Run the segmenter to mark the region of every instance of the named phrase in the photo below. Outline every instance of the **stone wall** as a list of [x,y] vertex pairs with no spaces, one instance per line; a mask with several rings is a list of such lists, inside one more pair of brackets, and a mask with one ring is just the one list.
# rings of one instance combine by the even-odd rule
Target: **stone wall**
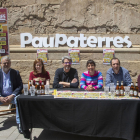
[[[24,84],[28,81],[29,74],[32,70],[33,61],[35,60],[36,56],[36,48],[34,48],[30,45],[26,46],[26,48],[20,48],[20,33],[24,33],[26,32],[30,33],[34,36],[43,37],[43,36],[48,37],[55,36],[56,33],[65,34],[68,36],[75,36],[79,37],[79,34],[82,33],[86,36],[105,37],[114,37],[119,36],[123,37],[127,35],[130,39],[132,43],[132,47],[128,48],[124,47],[119,49],[112,46],[110,47],[115,49],[115,56],[119,58],[122,66],[128,69],[134,82],[135,82],[137,78],[140,73],[140,12],[140,0],[73,0],[21,0],[0,0],[0,6],[8,9],[9,42],[10,44],[10,56],[12,60],[12,67],[19,70],[21,74]],[[105,81],[106,71],[111,67],[102,64],[102,48],[91,48],[89,47],[81,49],[79,45],[80,52],[80,65],[74,65],[73,67],[77,68],[80,78],[82,72],[86,70],[85,64],[88,59],[92,59],[95,60],[97,65],[96,68],[101,71]],[[51,84],[53,81],[54,73],[57,68],[62,67],[61,58],[62,56],[67,55],[68,47],[65,45],[58,48],[47,48],[49,52],[49,59],[46,68],[49,72],[51,77]]]

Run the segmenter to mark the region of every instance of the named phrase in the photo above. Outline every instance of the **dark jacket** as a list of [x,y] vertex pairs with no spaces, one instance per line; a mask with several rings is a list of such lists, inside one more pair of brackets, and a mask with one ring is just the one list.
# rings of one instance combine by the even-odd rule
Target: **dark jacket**
[[[64,68],[58,68],[55,73],[54,81],[53,84],[53,88],[63,88],[63,85],[58,83],[61,81],[62,83],[62,81],[65,82],[69,82],[70,84],[70,88],[78,88],[79,84],[79,82],[78,73],[76,69],[72,68],[71,68],[69,72],[66,73],[64,70]],[[77,82],[75,83],[71,83],[71,82],[75,77],[77,80]]]
[[[23,88],[23,85],[21,77],[19,73],[19,71],[12,69],[10,71],[10,76],[11,84],[13,92],[12,94],[15,94],[17,96],[19,93],[20,95]],[[2,69],[0,69],[0,97],[3,89],[3,76]]]

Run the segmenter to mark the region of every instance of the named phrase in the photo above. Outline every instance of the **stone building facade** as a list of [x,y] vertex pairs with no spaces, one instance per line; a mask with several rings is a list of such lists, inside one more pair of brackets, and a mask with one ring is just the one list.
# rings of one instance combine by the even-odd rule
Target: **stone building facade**
[[[113,37],[120,36],[123,38],[128,35],[132,43],[131,49],[125,46],[122,48],[116,48],[111,43],[111,48],[115,49],[115,56],[121,60],[121,66],[122,66],[129,70],[131,76],[134,83],[140,73],[140,0],[23,0],[0,0],[0,6],[8,9],[8,19],[9,33],[10,55],[12,62],[12,68],[19,70],[24,83],[28,82],[29,73],[33,70],[33,62],[36,58],[36,52],[37,48],[34,48],[31,44],[26,46],[25,48],[21,48],[20,35],[22,33],[31,33],[35,37],[52,37],[58,34],[65,34],[67,37],[72,36],[79,37],[82,33],[87,37],[91,36],[100,37]],[[72,66],[78,70],[79,79],[81,75],[86,69],[86,62],[89,58],[95,60],[96,64],[96,69],[102,72],[105,84],[106,71],[111,67],[107,65],[103,65],[103,48],[107,47],[104,43],[102,48],[96,47],[95,48],[87,47],[83,48],[79,46],[78,49],[80,49],[80,64]],[[48,55],[49,59],[45,69],[49,71],[51,78],[51,85],[54,77],[55,70],[60,67],[62,67],[61,57],[68,54],[68,49],[70,48],[66,45],[62,45],[59,47],[47,48],[49,53]]]

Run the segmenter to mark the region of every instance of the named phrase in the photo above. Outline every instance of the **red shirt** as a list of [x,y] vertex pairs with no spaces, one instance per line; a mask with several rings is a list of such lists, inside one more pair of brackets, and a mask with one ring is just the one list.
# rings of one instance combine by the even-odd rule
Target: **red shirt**
[[50,81],[50,77],[49,72],[46,71],[46,74],[39,73],[35,75],[33,73],[33,71],[30,73],[29,80],[33,80],[33,85],[35,85],[35,81],[39,81],[39,82],[41,86],[41,82],[44,82],[44,86],[46,84],[46,80],[48,80],[49,79]]

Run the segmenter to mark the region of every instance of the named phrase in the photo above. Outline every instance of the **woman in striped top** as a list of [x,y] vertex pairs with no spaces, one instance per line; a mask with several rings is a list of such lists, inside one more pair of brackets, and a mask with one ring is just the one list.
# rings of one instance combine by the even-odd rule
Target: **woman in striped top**
[[86,66],[88,71],[82,73],[80,84],[80,86],[81,88],[86,90],[91,91],[99,89],[103,87],[103,80],[102,73],[100,71],[96,71],[95,69],[96,65],[94,61],[92,60],[88,60]]

